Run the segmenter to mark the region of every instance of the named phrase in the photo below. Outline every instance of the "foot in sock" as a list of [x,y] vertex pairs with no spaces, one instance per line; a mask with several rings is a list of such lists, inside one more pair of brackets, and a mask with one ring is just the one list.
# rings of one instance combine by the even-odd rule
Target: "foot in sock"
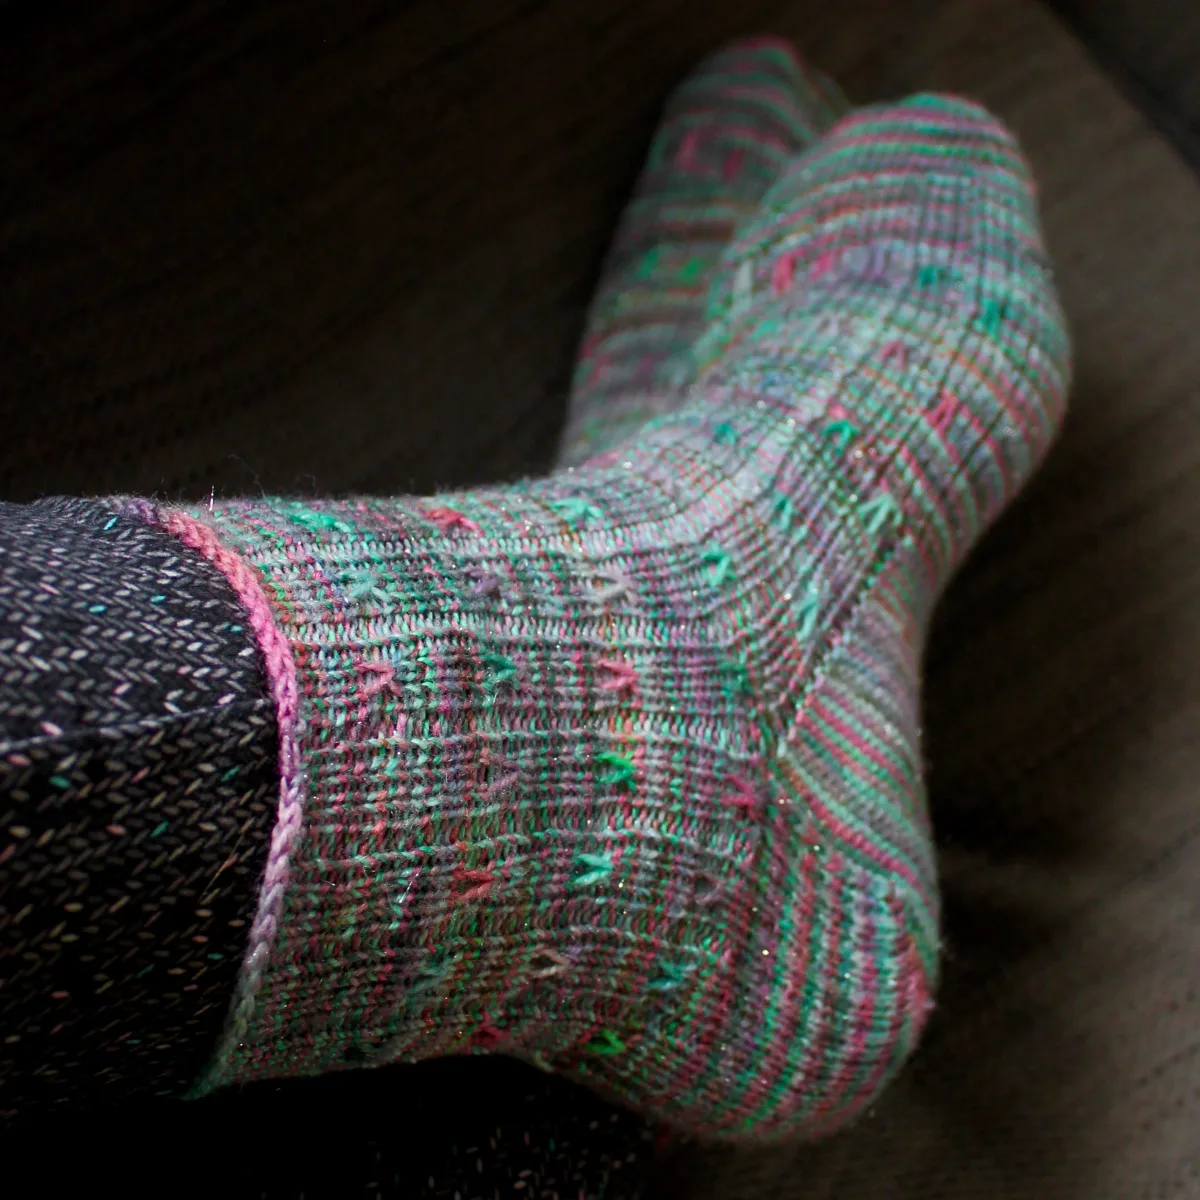
[[732,248],[717,290],[703,373],[680,410],[656,419],[626,451],[532,483],[421,499],[251,500],[186,510],[130,504],[217,563],[243,598],[263,648],[281,725],[281,812],[230,1024],[200,1091],[225,1082],[472,1052],[505,1052],[588,1083],[680,1128],[717,1137],[827,1131],[864,1108],[912,1050],[931,1004],[938,959],[938,896],[919,750],[918,663],[929,611],[951,570],[1044,454],[1062,413],[1068,368],[1066,339],[1041,245],[1028,174],[1010,137],[989,115],[964,101],[923,97],[850,116],[796,163],[766,198],[763,217]]
[[688,350],[702,330],[705,302],[720,258],[737,226],[754,215],[763,194],[789,160],[832,125],[848,108],[835,87],[800,60],[788,42],[762,37],[737,42],[704,61],[670,97],[633,197],[623,215],[592,303],[575,373],[560,464],[575,463],[630,441],[647,418],[677,407],[693,375]]

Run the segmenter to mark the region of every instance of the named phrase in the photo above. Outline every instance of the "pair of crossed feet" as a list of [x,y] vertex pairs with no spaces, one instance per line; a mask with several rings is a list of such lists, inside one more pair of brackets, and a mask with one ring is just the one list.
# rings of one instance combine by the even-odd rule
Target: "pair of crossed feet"
[[561,467],[550,478],[423,499],[259,500],[142,511],[220,565],[251,611],[276,698],[281,738],[281,811],[238,991],[222,1045],[200,1085],[477,1050],[509,1053],[592,1084],[671,1125],[726,1136],[830,1129],[868,1104],[913,1048],[931,1005],[938,959],[938,896],[919,745],[919,663],[928,616],[949,574],[1043,458],[1063,414],[1070,351],[1041,239],[1029,171],[1007,130],[973,103],[936,95],[853,111],[781,41],[736,43],[704,63],[672,97],[598,288],[576,373]]

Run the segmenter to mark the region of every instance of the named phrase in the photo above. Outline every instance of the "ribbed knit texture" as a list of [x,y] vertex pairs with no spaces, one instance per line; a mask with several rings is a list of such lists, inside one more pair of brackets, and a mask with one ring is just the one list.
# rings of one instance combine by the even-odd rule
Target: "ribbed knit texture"
[[734,42],[700,64],[669,98],[637,186],[618,227],[590,309],[574,375],[559,463],[569,466],[632,439],[647,419],[677,407],[696,373],[689,351],[704,328],[705,304],[721,258],[735,230],[756,215],[759,201],[786,165],[849,108],[836,86],[803,61],[788,42],[768,36]]
[[1028,173],[1009,134],[982,110],[961,100],[927,96],[851,115],[787,170],[731,250],[714,290],[697,380],[679,411],[652,421],[630,447],[540,481],[426,499],[251,500],[186,511],[131,507],[174,531],[225,569],[261,637],[281,717],[282,804],[269,870],[226,1037],[202,1085],[471,1051],[510,1053],[589,1082],[679,1126],[714,1135],[827,1130],[863,1108],[912,1050],[931,1004],[938,957],[938,898],[919,747],[918,657],[931,608],[950,571],[1044,455],[1061,417],[1069,368],[1066,336],[1043,252]]

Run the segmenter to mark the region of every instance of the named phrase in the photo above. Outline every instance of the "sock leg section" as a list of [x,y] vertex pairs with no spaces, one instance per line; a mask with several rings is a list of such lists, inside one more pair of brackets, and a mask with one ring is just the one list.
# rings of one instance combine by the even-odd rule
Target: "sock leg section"
[[561,462],[570,464],[628,441],[644,420],[677,404],[692,375],[687,349],[701,331],[706,296],[721,254],[736,227],[753,214],[759,201],[791,156],[811,143],[846,110],[835,88],[800,60],[792,46],[778,38],[754,38],[733,44],[704,61],[670,98],[635,193],[622,218],[592,305],[576,368]]

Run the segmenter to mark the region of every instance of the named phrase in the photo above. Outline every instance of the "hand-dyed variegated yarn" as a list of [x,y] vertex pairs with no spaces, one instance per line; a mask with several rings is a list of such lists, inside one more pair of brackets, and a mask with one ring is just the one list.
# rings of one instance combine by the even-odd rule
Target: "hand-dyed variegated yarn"
[[631,440],[647,419],[678,407],[695,374],[689,351],[704,328],[705,303],[722,255],[736,229],[754,217],[763,195],[790,160],[831,126],[849,107],[834,85],[801,60],[789,42],[763,36],[736,42],[703,61],[670,97],[633,196],[623,214],[591,306],[575,372],[560,461],[570,465]]
[[938,898],[919,747],[919,657],[930,610],[950,571],[1043,457],[1061,418],[1069,368],[1067,341],[1041,241],[1028,173],[1010,135],[983,111],[963,100],[927,96],[850,115],[788,168],[731,247],[714,286],[696,381],[681,408],[652,422],[632,445],[541,481],[421,499],[255,500],[143,512],[217,563],[247,606],[271,675],[281,731],[282,798],[272,853],[229,1027],[201,1086],[464,1052],[505,1052],[586,1081],[680,1127],[716,1136],[827,1130],[864,1107],[912,1050],[930,1006],[938,959]]

